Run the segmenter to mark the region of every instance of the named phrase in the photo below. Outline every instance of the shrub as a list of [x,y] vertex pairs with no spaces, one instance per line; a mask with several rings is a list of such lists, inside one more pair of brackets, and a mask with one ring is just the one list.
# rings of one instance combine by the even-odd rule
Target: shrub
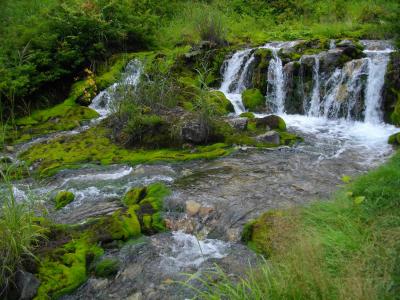
[[58,210],[64,207],[75,199],[75,195],[71,192],[67,191],[59,191],[55,197],[54,199],[55,203],[55,208]]
[[211,12],[208,10],[203,10],[201,14],[197,16],[196,24],[196,28],[199,34],[201,39],[205,41],[209,41],[214,43],[217,45],[224,45],[226,42],[226,32],[221,15],[215,12]]

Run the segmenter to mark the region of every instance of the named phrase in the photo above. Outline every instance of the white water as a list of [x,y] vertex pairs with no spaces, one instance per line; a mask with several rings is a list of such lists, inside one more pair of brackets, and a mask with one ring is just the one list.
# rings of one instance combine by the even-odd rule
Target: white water
[[269,87],[267,91],[267,99],[273,106],[276,113],[280,114],[284,112],[284,99],[285,95],[284,88],[285,83],[284,79],[283,66],[282,61],[278,55],[280,48],[276,48],[267,45],[264,47],[272,50],[273,58],[269,63],[268,74],[268,79]]
[[102,91],[93,99],[91,104],[89,107],[95,110],[99,113],[100,117],[99,119],[103,119],[109,115],[111,111],[111,100],[117,96],[118,88],[123,87],[129,87],[134,88],[138,83],[143,70],[143,65],[140,60],[134,59],[128,63],[120,81],[115,83],[106,89]]
[[[289,128],[308,134],[312,134],[321,139],[332,140],[337,140],[343,147],[334,155],[338,155],[350,149],[358,151],[367,160],[371,162],[387,155],[391,150],[391,146],[387,145],[387,140],[390,135],[398,131],[394,126],[382,123],[381,103],[382,99],[382,89],[390,52],[394,51],[391,44],[383,41],[361,41],[365,49],[366,58],[353,60],[345,64],[343,68],[334,70],[331,74],[321,74],[319,56],[313,56],[315,60],[313,68],[313,84],[311,94],[305,102],[306,116],[285,114],[285,78],[282,66],[282,61],[278,55],[280,49],[294,47],[297,42],[278,42],[268,43],[260,48],[272,49],[273,57],[270,62],[268,72],[268,91],[266,97],[274,112],[284,118]],[[247,49],[236,53],[228,60],[221,89],[233,103],[237,114],[241,113],[244,108],[236,88],[230,88],[237,82],[242,82],[248,70],[243,67],[251,50]],[[330,44],[331,51],[336,51],[335,41],[333,39]],[[355,121],[355,117],[364,119],[364,121]],[[364,94],[364,103],[360,102]],[[367,80],[363,80],[366,76]]]
[[239,114],[245,111],[245,109],[242,102],[241,93],[245,88],[244,84],[244,80],[250,64],[254,58],[251,55],[250,57],[252,49],[247,49],[236,52],[226,63],[226,67],[223,76],[223,81],[221,85],[220,89],[231,102],[235,110],[235,114]]
[[314,58],[315,62],[313,68],[313,88],[311,98],[311,104],[308,113],[309,116],[319,116],[320,114],[320,80],[319,76],[320,72],[320,64],[318,55],[315,55]]
[[161,255],[164,256],[164,263],[166,267],[173,267],[179,269],[190,267],[198,267],[206,261],[213,258],[218,259],[224,258],[228,254],[227,252],[229,244],[220,240],[210,239],[199,240],[193,235],[187,234],[180,231],[172,233],[173,237],[173,241],[169,252]]

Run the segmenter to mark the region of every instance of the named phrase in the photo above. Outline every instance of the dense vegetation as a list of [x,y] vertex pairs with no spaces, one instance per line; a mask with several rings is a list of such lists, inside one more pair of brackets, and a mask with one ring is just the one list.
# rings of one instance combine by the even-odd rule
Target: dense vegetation
[[[209,281],[204,282],[208,288],[207,292],[199,291],[201,299],[397,299],[400,292],[400,271],[399,267],[400,247],[400,204],[399,200],[400,190],[400,153],[397,153],[387,164],[347,185],[332,201],[315,203],[306,207],[285,211],[269,212],[250,222],[244,232],[243,239],[254,249],[269,258],[264,264],[251,270],[247,275],[234,281],[221,271],[210,275]],[[344,181],[349,182],[347,176]]]
[[347,37],[368,38],[394,38],[399,31],[398,19],[399,7],[397,1],[329,1],[321,0],[317,1],[243,0],[186,1],[182,0],[168,1],[141,0],[137,1],[117,0],[70,0],[64,1],[54,0],[38,1],[26,0],[16,1],[6,0],[1,2],[0,19],[0,106],[3,117],[13,116],[15,111],[19,114],[26,114],[36,108],[59,102],[65,98],[74,79],[85,76],[83,69],[87,67],[95,71],[114,54],[140,49],[171,48],[180,45],[191,44],[203,39],[211,40],[217,43],[261,43],[268,40],[318,37],[327,38]]

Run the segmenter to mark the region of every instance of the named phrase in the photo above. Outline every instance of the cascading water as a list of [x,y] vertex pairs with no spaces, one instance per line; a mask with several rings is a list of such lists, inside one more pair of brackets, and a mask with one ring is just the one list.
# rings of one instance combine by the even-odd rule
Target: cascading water
[[[350,60],[341,68],[326,71],[320,66],[321,60],[320,54],[308,56],[308,63],[313,58],[312,71],[312,85],[308,87],[308,95],[304,95],[303,110],[306,115],[285,115],[285,107],[288,100],[282,59],[279,57],[280,49],[289,49],[299,42],[275,42],[267,44],[259,48],[271,49],[273,56],[269,63],[267,78],[268,86],[266,97],[272,112],[283,115],[289,127],[302,131],[306,128],[306,132],[321,136],[324,140],[328,140],[329,135],[335,136],[342,146],[338,153],[344,152],[346,147],[359,148],[361,152],[365,150],[370,156],[372,148],[377,158],[390,150],[386,143],[388,136],[397,130],[393,127],[385,124],[380,124],[382,117],[381,106],[384,78],[392,47],[389,43],[382,41],[361,41],[364,47],[365,58]],[[225,70],[223,83],[221,89],[233,104],[237,114],[244,110],[239,93],[246,87],[240,78],[248,78],[248,65],[252,61],[251,48],[236,53],[226,62],[228,66]],[[332,39],[328,52],[333,55],[341,51]],[[302,57],[299,62],[302,66]]]
[[241,93],[246,87],[245,84],[245,79],[251,63],[254,59],[252,55],[252,49],[248,49],[236,52],[230,59],[225,62],[226,67],[225,68],[223,76],[223,81],[220,88],[220,92],[221,90],[231,102],[235,110],[235,114],[239,114],[245,111],[245,109],[242,102]]
[[311,97],[311,101],[310,108],[308,112],[309,117],[310,116],[319,116],[320,114],[320,75],[319,77],[320,71],[320,63],[318,55],[315,55],[314,57],[313,76],[313,88]]
[[271,50],[274,58],[270,60],[268,71],[268,84],[269,82],[267,93],[267,100],[271,105],[272,103],[273,111],[279,114],[284,113],[284,100],[285,96],[284,89],[285,82],[284,78],[283,67],[282,61],[278,55],[278,51],[282,48],[277,48],[268,45],[268,44],[264,47]]
[[103,119],[109,115],[111,111],[111,100],[117,96],[118,88],[122,86],[128,86],[134,88],[138,83],[143,70],[143,65],[141,61],[136,58],[128,63],[120,81],[115,83],[106,89],[102,91],[93,99],[91,104],[89,107],[95,110],[99,113],[100,117],[99,119]]

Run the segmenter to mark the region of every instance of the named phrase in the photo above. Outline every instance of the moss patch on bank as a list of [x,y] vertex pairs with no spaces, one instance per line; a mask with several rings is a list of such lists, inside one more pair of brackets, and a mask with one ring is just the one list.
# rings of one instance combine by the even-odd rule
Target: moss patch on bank
[[76,135],[57,138],[45,143],[35,145],[20,155],[20,159],[24,160],[30,166],[35,164],[36,168],[35,174],[41,177],[51,176],[61,169],[72,168],[76,168],[84,164],[100,164],[104,165],[116,163],[126,163],[132,165],[143,163],[151,163],[163,161],[183,161],[197,159],[210,159],[226,155],[232,152],[232,148],[223,143],[219,143],[207,146],[200,146],[193,149],[184,150],[180,149],[159,149],[155,150],[141,149],[127,149],[114,144],[108,136],[108,130],[103,127],[95,127]]
[[110,215],[87,220],[84,224],[70,225],[63,225],[51,224],[48,220],[42,219],[41,223],[49,229],[48,240],[38,249],[40,261],[37,275],[41,282],[36,299],[55,299],[72,292],[87,280],[92,270],[97,277],[108,277],[114,275],[118,269],[118,261],[108,259],[98,260],[104,254],[103,247],[114,242],[114,247],[133,238],[139,238],[142,234],[149,235],[166,230],[161,213],[164,199],[170,194],[170,190],[163,184],[156,183],[148,186],[134,188],[123,197],[122,201],[125,205]]

